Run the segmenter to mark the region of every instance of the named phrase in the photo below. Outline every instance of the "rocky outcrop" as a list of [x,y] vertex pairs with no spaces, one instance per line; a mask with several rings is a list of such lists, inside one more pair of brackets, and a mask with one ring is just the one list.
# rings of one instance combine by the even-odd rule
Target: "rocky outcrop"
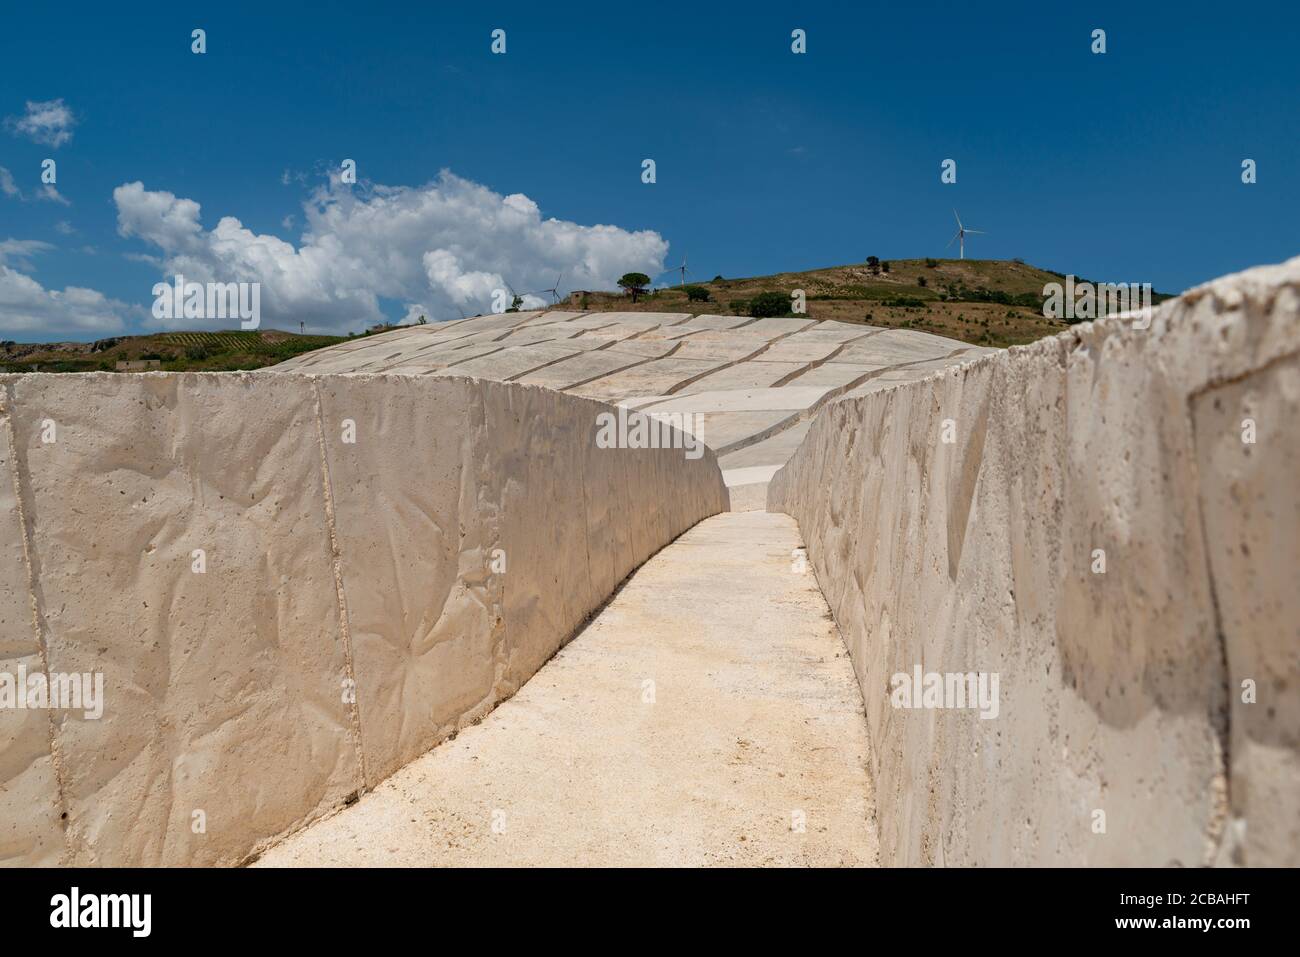
[[[798,519],[814,569],[850,650],[863,691],[873,745],[882,859],[889,864],[1300,865],[1300,383],[1300,263],[1299,259],[1219,280],[1158,307],[1152,315],[1075,326],[1061,335],[868,394],[839,399],[819,412],[804,443],[771,482],[768,506]],[[996,708],[960,707],[955,686],[926,698],[927,675],[998,676]]]

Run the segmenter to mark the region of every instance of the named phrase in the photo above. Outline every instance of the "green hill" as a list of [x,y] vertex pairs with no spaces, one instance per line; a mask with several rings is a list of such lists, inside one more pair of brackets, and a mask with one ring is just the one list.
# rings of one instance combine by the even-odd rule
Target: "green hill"
[[[979,345],[1002,346],[1031,342],[1061,330],[1067,323],[1044,318],[1042,306],[1044,285],[1063,280],[1063,275],[1017,261],[926,259],[881,261],[872,267],[866,263],[757,277],[735,279],[719,277],[697,284],[709,297],[692,301],[680,286],[653,291],[634,303],[623,293],[574,293],[565,307],[594,311],[659,311],[750,315],[754,298],[764,292],[778,292],[787,302],[793,289],[805,290],[808,318],[923,330]],[[1170,297],[1157,293],[1152,296],[1157,302]]]
[[0,372],[73,372],[118,371],[118,362],[156,362],[162,371],[230,371],[255,369],[275,364],[302,353],[344,341],[344,337],[317,335],[300,335],[273,330],[244,331],[234,330],[215,332],[174,332],[140,336],[125,336],[89,342],[68,342],[39,344],[0,342]]

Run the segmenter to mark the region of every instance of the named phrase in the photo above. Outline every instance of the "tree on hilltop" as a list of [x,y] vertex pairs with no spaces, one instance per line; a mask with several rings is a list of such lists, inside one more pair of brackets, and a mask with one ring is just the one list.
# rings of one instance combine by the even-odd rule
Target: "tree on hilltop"
[[644,294],[651,281],[648,275],[638,272],[631,272],[624,274],[616,283],[630,295],[635,304],[638,294]]

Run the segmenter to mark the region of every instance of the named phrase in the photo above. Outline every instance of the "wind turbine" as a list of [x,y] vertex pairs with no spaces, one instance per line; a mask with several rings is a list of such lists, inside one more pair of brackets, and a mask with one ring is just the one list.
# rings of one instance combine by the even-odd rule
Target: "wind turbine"
[[983,231],[964,227],[955,209],[953,211],[958,227],[957,232],[945,247],[945,249],[949,248],[954,240],[959,242],[960,258],[964,260],[964,238],[966,234],[987,234]]
[[552,294],[554,302],[558,304],[560,302],[560,298],[558,295],[558,286],[562,277],[562,273],[557,275],[557,279],[555,285],[550,288],[541,290],[541,292],[548,292]]
[[684,255],[683,261],[679,266],[670,268],[665,270],[660,274],[669,273],[675,271],[680,271],[681,275],[681,284],[684,289],[685,283],[685,278],[688,272],[687,265],[687,260]]
[[511,302],[506,311],[518,308],[516,301],[522,306],[523,296],[532,294],[533,293],[518,294],[511,283],[503,276],[502,279],[506,289],[511,294]]

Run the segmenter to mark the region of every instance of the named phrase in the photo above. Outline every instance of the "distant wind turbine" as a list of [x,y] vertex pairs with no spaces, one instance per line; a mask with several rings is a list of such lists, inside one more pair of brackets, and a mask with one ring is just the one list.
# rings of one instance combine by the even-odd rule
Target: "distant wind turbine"
[[553,287],[541,290],[541,292],[550,292],[555,303],[560,303],[560,298],[558,295],[558,287],[562,277],[562,272],[557,277],[556,281]]
[[960,258],[964,260],[964,238],[966,234],[986,234],[985,231],[968,228],[963,225],[955,209],[953,209],[954,214],[958,227],[958,229],[956,233],[945,247],[945,249],[950,247],[953,241],[959,241]]
[[681,284],[684,289],[686,276],[689,271],[687,268],[687,260],[684,255],[683,262],[678,266],[669,268],[663,271],[660,275],[676,271],[680,271],[681,275]]

